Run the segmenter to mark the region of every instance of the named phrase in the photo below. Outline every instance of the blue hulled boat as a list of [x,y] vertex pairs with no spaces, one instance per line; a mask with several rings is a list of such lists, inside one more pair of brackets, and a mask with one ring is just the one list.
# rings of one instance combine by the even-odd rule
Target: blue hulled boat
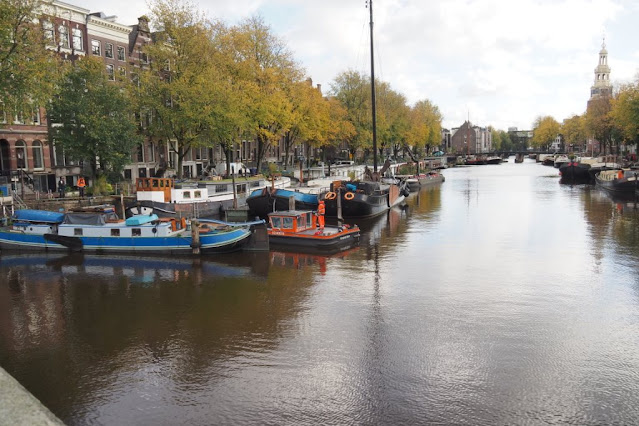
[[248,241],[251,234],[250,226],[234,226],[230,224],[213,225],[208,224],[198,229],[199,243],[193,237],[193,233],[185,219],[170,218],[160,219],[155,215],[140,216],[123,220],[119,219],[111,205],[92,212],[71,212],[64,214],[35,210],[19,210],[14,213],[12,226],[0,229],[0,248],[4,250],[39,251],[64,251],[137,253],[192,254],[194,248],[199,248],[201,253],[233,251],[240,248]]

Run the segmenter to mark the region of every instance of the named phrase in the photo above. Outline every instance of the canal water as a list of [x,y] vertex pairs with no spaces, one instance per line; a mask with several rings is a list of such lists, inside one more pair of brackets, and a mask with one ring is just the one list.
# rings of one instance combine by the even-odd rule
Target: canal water
[[531,162],[516,164],[445,169],[446,183],[411,195],[404,206],[374,220],[360,223],[364,234],[359,248],[331,257],[270,252],[195,259],[74,255],[0,255],[0,364],[60,418],[69,425],[176,424],[470,424],[639,424],[639,209],[631,202],[613,200],[593,187],[559,185],[558,170]]

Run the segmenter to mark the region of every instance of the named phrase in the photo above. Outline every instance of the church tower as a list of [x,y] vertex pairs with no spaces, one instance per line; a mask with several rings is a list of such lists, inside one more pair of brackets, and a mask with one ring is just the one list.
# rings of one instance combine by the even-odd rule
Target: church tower
[[610,80],[610,68],[607,63],[608,55],[605,44],[605,38],[602,44],[602,48],[599,53],[599,62],[594,71],[595,75],[594,83],[591,89],[591,99],[592,99],[604,96],[612,96],[612,86]]

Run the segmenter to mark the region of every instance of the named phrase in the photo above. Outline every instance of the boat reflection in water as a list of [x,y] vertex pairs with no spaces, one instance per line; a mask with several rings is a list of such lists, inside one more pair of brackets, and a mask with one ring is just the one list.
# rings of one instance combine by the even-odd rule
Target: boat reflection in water
[[58,276],[68,277],[72,275],[81,275],[85,277],[109,277],[115,279],[127,279],[130,283],[149,284],[156,284],[164,282],[178,282],[182,279],[206,276],[229,277],[266,276],[268,272],[268,261],[252,254],[240,257],[236,256],[232,257],[216,256],[216,259],[221,259],[225,261],[213,261],[197,257],[173,257],[151,256],[147,257],[133,256],[91,255],[80,253],[65,254],[61,253],[47,253],[29,254],[1,253],[0,258],[1,269],[20,270],[26,274],[45,274],[52,278]]
[[359,246],[332,254],[320,254],[300,253],[277,251],[270,251],[270,260],[271,266],[278,267],[282,267],[300,269],[317,266],[319,274],[323,276],[326,274],[330,262],[334,260],[343,259],[355,253],[359,250]]

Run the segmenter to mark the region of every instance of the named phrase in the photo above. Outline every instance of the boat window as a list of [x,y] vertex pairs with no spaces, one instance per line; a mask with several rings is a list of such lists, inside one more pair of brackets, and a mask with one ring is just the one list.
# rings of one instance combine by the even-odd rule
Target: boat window
[[198,199],[202,197],[201,191],[194,191],[194,198],[198,198]]
[[282,218],[282,228],[287,229],[292,229],[293,227],[293,218],[291,217],[286,217]]
[[141,236],[141,228],[132,228],[132,235],[133,237],[137,236]]
[[156,188],[159,187],[159,182],[157,180],[153,180],[152,182],[152,186]]
[[111,229],[111,236],[115,237],[119,237],[120,235],[120,229],[114,228],[115,229]]
[[240,184],[242,185],[236,185],[236,193],[245,193],[246,191],[246,185],[244,184]]
[[77,236],[82,236],[83,234],[83,232],[82,228],[74,228],[74,235]]
[[258,180],[251,182],[250,185],[252,187],[256,187],[260,186],[260,181]]
[[310,212],[306,213],[306,226],[309,227],[311,226],[312,222],[312,214],[313,213]]
[[273,228],[280,228],[281,226],[281,217],[271,217],[271,223]]
[[215,190],[216,193],[226,192],[227,190],[227,185],[216,185]]
[[184,191],[183,194],[183,198],[186,199],[191,199],[191,192],[189,191]]

